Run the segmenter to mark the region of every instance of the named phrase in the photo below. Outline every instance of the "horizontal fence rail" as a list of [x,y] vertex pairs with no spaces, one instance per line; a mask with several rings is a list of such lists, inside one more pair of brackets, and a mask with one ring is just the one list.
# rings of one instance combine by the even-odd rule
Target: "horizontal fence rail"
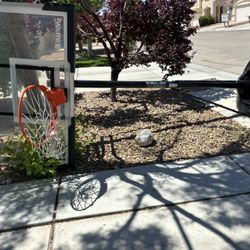
[[89,80],[91,81],[85,80],[75,80],[75,87],[82,88],[187,88],[202,87],[225,88],[250,88],[250,80],[193,80],[161,81],[97,81]]
[[[165,81],[104,81],[100,80],[96,81],[90,80],[74,80],[74,84],[76,88],[193,88],[197,87],[218,88],[226,88],[245,89],[250,92],[250,80],[187,80]],[[13,116],[13,113],[6,112],[0,111],[0,115]]]

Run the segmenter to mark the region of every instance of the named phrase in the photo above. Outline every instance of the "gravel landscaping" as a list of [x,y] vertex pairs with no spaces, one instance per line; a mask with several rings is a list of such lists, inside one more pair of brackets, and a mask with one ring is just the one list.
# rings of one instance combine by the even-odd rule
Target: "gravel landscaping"
[[[250,135],[249,130],[231,119],[213,111],[202,103],[186,95],[177,91],[164,89],[165,90],[119,90],[117,97],[118,101],[114,103],[110,102],[109,92],[88,92],[84,94],[78,94],[76,97],[76,116],[82,114],[90,124],[88,128],[88,133],[82,135],[82,140],[90,140],[93,136],[90,134],[96,134],[95,146],[87,157],[83,158],[79,164],[81,170],[89,172],[98,170],[163,162],[206,157],[245,152],[250,150]],[[148,147],[141,147],[136,143],[135,138],[136,134],[143,129],[150,129],[155,139],[153,145]]]
[[[77,157],[76,171],[60,171],[60,174],[68,174],[81,173],[147,164],[215,156],[246,152],[250,150],[250,135],[249,130],[231,119],[213,111],[202,103],[196,100],[191,98],[184,93],[173,90],[164,89],[162,90],[119,90],[117,96],[118,101],[111,103],[109,96],[109,92],[88,92],[76,95],[76,102],[75,115],[80,118],[81,124],[89,123],[85,128],[86,133],[81,133],[78,141],[91,143],[86,154]],[[24,181],[29,179],[14,167],[11,167],[5,164],[0,164],[0,184],[6,184],[12,182]],[[155,139],[152,145],[147,147],[140,147],[135,140],[136,134],[143,129],[150,129]]]

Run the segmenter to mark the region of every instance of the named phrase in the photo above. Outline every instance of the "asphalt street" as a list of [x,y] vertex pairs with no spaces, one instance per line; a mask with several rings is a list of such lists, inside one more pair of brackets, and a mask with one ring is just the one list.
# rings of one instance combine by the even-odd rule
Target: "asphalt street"
[[249,41],[250,37],[250,30],[243,31],[229,31],[199,32],[194,36],[192,38],[193,46],[195,54],[193,58],[192,63],[208,67],[213,68],[231,73],[238,74],[242,73],[246,65],[250,59],[250,45]]

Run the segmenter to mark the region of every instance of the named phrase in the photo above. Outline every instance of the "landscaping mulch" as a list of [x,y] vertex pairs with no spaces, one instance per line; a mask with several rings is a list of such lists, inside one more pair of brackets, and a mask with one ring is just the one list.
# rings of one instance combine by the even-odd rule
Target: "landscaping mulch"
[[[249,151],[250,147],[250,134],[249,130],[231,119],[213,111],[203,103],[200,102],[183,93],[173,90],[164,89],[160,90],[119,90],[117,96],[117,102],[111,102],[109,92],[89,92],[76,95],[76,117],[81,114],[89,123],[88,132],[81,135],[81,140],[91,140],[95,134],[94,144],[88,155],[80,160],[77,165],[80,172],[83,171],[89,172],[101,170],[172,161],[199,158],[238,153]],[[135,140],[135,135],[143,129],[150,129],[153,134],[155,140],[153,145],[145,148],[138,145]]]
[[[117,95],[117,102],[111,102],[109,92],[85,92],[81,94],[76,94],[75,99],[75,115],[77,119],[77,127],[81,132],[81,126],[85,132],[80,133],[77,140],[86,144],[84,154],[77,154],[76,169],[59,171],[59,174],[67,175],[65,174],[85,173],[118,168],[173,161],[208,157],[246,152],[250,150],[250,134],[249,130],[233,120],[214,111],[204,104],[177,90],[162,89],[156,90],[137,89],[135,90],[118,90]],[[6,182],[15,182],[27,180],[23,173],[18,172],[14,167],[11,168],[6,165],[1,164],[0,173],[0,184],[6,184]],[[135,138],[136,134],[143,129],[150,129],[155,139],[153,144],[148,147],[141,147],[136,143]]]

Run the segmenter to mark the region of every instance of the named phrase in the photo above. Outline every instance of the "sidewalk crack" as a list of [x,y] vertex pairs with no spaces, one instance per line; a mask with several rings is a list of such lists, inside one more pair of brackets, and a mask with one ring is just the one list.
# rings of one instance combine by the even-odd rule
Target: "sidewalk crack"
[[59,194],[61,186],[62,178],[60,175],[58,182],[58,184],[57,191],[55,201],[53,212],[52,219],[51,227],[49,237],[48,243],[48,247],[47,250],[53,250],[53,246],[55,233],[55,226],[57,210],[59,198]]
[[231,155],[227,154],[228,157],[242,170],[248,175],[250,176],[250,173],[236,161]]

